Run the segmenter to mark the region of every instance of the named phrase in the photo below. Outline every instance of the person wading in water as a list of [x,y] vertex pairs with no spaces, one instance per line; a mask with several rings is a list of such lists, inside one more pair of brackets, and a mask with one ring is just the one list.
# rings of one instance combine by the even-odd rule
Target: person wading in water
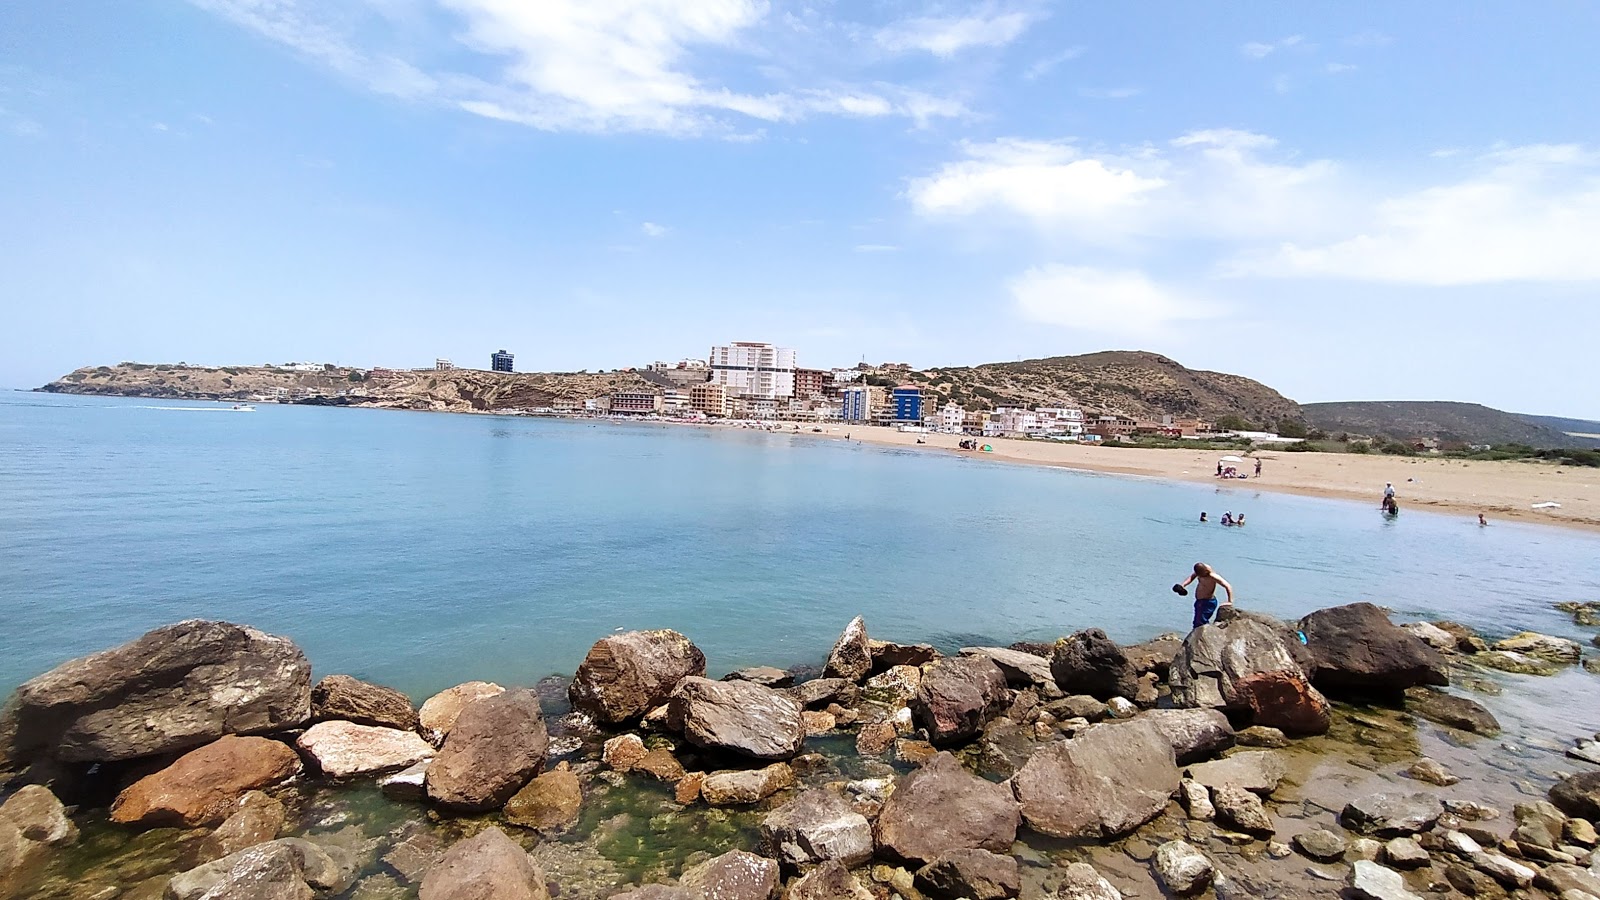
[[1214,571],[1205,563],[1196,562],[1192,572],[1183,582],[1173,585],[1173,591],[1181,596],[1188,596],[1188,585],[1196,582],[1194,608],[1193,627],[1197,628],[1208,623],[1219,607],[1219,603],[1214,596],[1219,585],[1225,592],[1227,600],[1222,605],[1232,607],[1234,602],[1233,590],[1228,582]]

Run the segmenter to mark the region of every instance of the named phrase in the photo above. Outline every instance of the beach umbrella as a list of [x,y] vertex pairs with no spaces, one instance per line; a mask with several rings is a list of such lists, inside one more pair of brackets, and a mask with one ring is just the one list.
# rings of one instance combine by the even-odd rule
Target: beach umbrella
[[1234,455],[1229,455],[1221,457],[1221,462],[1235,462],[1233,463],[1244,462],[1241,457]]

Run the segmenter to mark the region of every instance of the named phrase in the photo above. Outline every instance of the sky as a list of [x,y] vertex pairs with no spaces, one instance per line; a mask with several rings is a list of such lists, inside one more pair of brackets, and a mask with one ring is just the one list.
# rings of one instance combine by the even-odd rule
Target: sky
[[711,344],[758,339],[796,348],[801,366],[899,361],[925,368],[1129,348],[1161,352],[1191,367],[1248,375],[1300,400],[1459,399],[1520,411],[1600,418],[1594,362],[1600,318],[1600,118],[1594,115],[1600,6],[1587,2],[1167,3],[684,0],[14,0],[0,5],[0,387],[34,387],[80,366],[125,361],[237,364],[296,361],[423,367],[439,356],[480,368],[502,347],[527,371],[605,369],[706,355]]

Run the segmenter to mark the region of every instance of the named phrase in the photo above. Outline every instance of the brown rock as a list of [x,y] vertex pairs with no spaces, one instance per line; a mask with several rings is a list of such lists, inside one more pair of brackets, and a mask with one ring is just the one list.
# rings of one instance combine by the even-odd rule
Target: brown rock
[[550,900],[544,874],[523,848],[498,828],[490,826],[479,834],[453,845],[428,872],[420,888],[419,900]]
[[1005,784],[993,784],[969,772],[950,753],[939,753],[917,770],[901,779],[880,812],[876,825],[878,848],[893,858],[909,862],[926,863],[947,851],[976,848],[999,853],[1008,852],[1015,837],[1019,819],[1018,805]]
[[894,743],[894,758],[898,761],[917,766],[923,765],[929,760],[938,755],[939,751],[931,744],[925,741],[909,739],[897,739]]
[[765,851],[791,869],[804,870],[814,865],[835,861],[848,867],[865,863],[873,855],[873,835],[870,823],[841,797],[826,789],[813,788],[805,791],[766,815],[761,823],[762,845]]
[[772,860],[741,850],[733,850],[685,869],[679,879],[679,887],[689,892],[691,896],[714,900],[767,900],[777,889],[779,877],[779,865]]
[[644,772],[657,780],[670,783],[675,782],[684,777],[686,773],[681,763],[665,748],[657,748],[648,752],[633,766],[634,770]]
[[864,756],[880,756],[892,746],[897,736],[896,728],[889,722],[880,722],[862,726],[857,734],[856,747],[858,754]]
[[0,806],[0,823],[8,823],[17,829],[23,838],[51,846],[70,845],[78,840],[78,831],[59,799],[45,786],[33,784],[21,787]]
[[686,676],[704,676],[706,670],[704,654],[682,634],[669,630],[627,632],[606,637],[595,643],[580,666],[569,689],[569,696],[574,706],[606,724],[617,724],[637,718],[666,701],[677,683]]
[[1233,685],[1238,704],[1250,713],[1253,723],[1277,728],[1284,732],[1309,735],[1325,733],[1331,725],[1331,708],[1326,699],[1300,675],[1292,672],[1264,672],[1244,676],[1235,681]]
[[931,896],[949,898],[970,898],[974,900],[999,900],[1017,896],[1020,891],[1020,874],[1017,862],[1013,857],[978,849],[953,850],[940,855],[916,873],[916,880]]
[[516,689],[468,704],[461,710],[440,751],[427,770],[425,786],[430,800],[445,807],[466,811],[484,811],[502,806],[543,767],[549,739],[537,696],[528,689]]
[[940,658],[940,653],[929,644],[900,644],[886,641],[869,640],[873,662],[873,669],[879,671],[898,665],[923,666]]
[[831,713],[807,710],[802,712],[802,718],[807,736],[824,734],[835,729],[837,725],[837,721]]
[[674,729],[680,731],[691,744],[704,749],[728,751],[760,760],[792,759],[802,748],[806,733],[802,705],[784,694],[751,682],[717,682],[697,676],[686,676],[672,690],[668,706],[668,723]]
[[470,703],[504,693],[504,688],[496,684],[478,681],[473,681],[454,686],[438,693],[424,702],[419,714],[419,726],[424,736],[436,745],[440,745],[454,725],[462,709]]
[[1180,777],[1171,742],[1149,723],[1137,719],[1123,723],[1090,726],[1069,740],[1054,743],[1034,755],[1011,780],[1024,819],[1034,831],[1055,837],[1100,839],[1124,835],[1161,813],[1179,787]]
[[277,800],[259,791],[249,791],[239,799],[225,821],[214,832],[203,839],[200,846],[200,861],[219,859],[250,847],[274,840],[282,829],[286,816],[284,806]]
[[824,676],[840,678],[853,682],[859,682],[871,672],[873,665],[871,648],[863,617],[857,616],[849,622],[831,650],[824,669]]
[[195,826],[215,824],[228,816],[239,799],[248,791],[272,785],[300,773],[302,766],[296,751],[280,742],[264,738],[227,736],[188,753],[163,770],[141,779],[120,793],[111,807],[110,817],[113,822],[148,826]]
[[911,702],[911,709],[918,723],[928,730],[932,744],[946,746],[969,740],[979,734],[987,723],[1005,707],[1009,696],[1004,673],[987,657],[957,657],[941,659],[925,667],[920,688]]
[[874,895],[864,887],[845,865],[836,860],[829,860],[818,865],[803,876],[791,883],[788,890],[788,900],[873,900]]
[[347,675],[331,675],[322,679],[313,687],[311,697],[311,713],[313,721],[343,720],[365,725],[385,727],[408,731],[417,731],[420,719],[409,698],[398,690],[362,681]]
[[620,772],[626,772],[632,769],[648,752],[641,738],[634,734],[623,734],[606,741],[603,747],[602,760],[607,766]]
[[714,772],[704,776],[700,790],[701,795],[710,806],[718,807],[751,805],[795,784],[795,775],[791,767],[784,763],[775,763],[762,769],[750,770],[727,770]]
[[582,803],[582,791],[579,779],[563,762],[556,768],[536,777],[519,791],[505,806],[503,817],[512,824],[542,832],[561,832],[577,821]]
[[674,785],[674,798],[677,803],[684,805],[691,804],[700,798],[703,784],[706,776],[700,772],[689,772]]
[[26,890],[41,874],[49,856],[48,846],[43,843],[25,838],[16,826],[8,822],[0,821],[0,897],[17,898],[29,896]]

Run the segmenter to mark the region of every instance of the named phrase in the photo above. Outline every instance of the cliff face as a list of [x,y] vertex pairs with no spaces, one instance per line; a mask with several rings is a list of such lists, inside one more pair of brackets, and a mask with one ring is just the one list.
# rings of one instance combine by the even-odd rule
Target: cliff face
[[267,366],[198,367],[160,364],[123,363],[113,366],[84,367],[40,388],[47,392],[196,400],[247,400],[268,396],[280,388],[294,398],[315,398],[344,405],[447,411],[487,411],[581,404],[584,400],[616,391],[648,387],[636,374],[496,373],[476,370],[408,371],[374,374],[365,370],[331,366],[312,373]]
[[1163,414],[1212,420],[1231,414],[1256,424],[1274,425],[1281,419],[1301,420],[1300,406],[1264,384],[1238,375],[1189,369],[1166,357],[1144,351],[1109,351],[1077,356],[1066,356],[956,368],[937,368],[911,374],[910,380],[939,396],[939,404],[947,397],[969,408],[991,409],[1003,405],[1037,405],[1069,400],[1091,409],[1115,410],[1134,417],[1158,417]]

